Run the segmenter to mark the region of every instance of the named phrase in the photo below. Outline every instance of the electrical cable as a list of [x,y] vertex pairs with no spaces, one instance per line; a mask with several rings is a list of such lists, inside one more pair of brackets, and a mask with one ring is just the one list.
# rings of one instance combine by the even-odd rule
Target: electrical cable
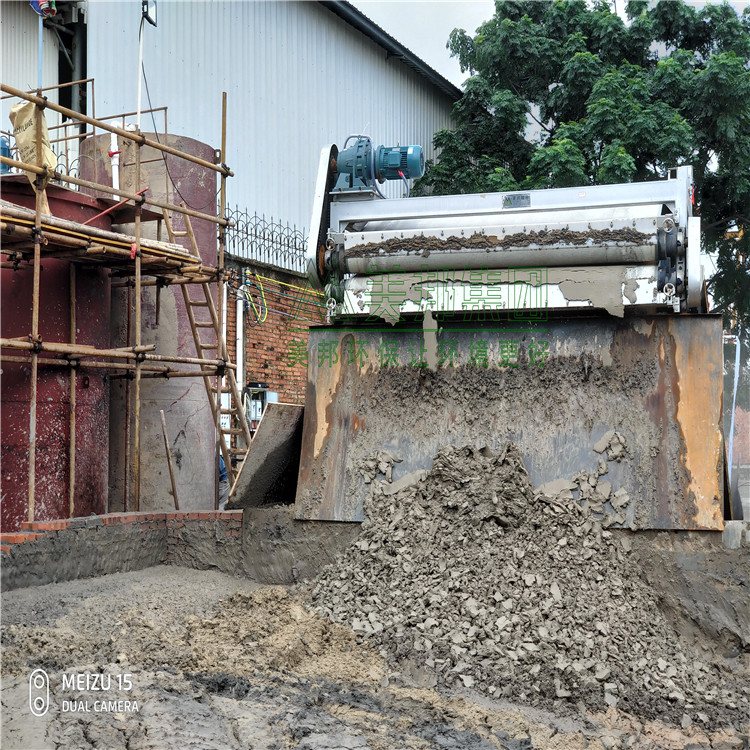
[[[202,211],[212,205],[216,206],[216,201],[221,191],[220,187],[214,196],[204,205],[200,207],[193,206],[184,196],[181,192],[176,182],[173,178],[170,171],[166,154],[160,151],[168,176],[175,190],[187,207],[197,211]],[[145,64],[143,60],[141,62],[141,71],[145,85],[154,132],[157,142],[161,145],[158,131],[155,120],[145,68]],[[143,30],[144,19],[142,15],[139,33],[139,43]]]
[[260,292],[262,303],[263,313],[262,318],[259,312],[251,295],[246,293],[249,301],[252,307],[259,325],[263,323],[267,320],[268,309],[262,284],[259,279],[257,284],[251,281],[247,282],[246,285],[251,285],[256,287]]
[[[248,301],[250,298],[249,294],[243,289],[238,289],[236,296],[239,300],[239,292],[243,293],[244,299],[244,303],[243,307],[245,315],[248,315],[250,308]],[[248,319],[247,325],[251,328],[257,327],[261,325],[261,324],[257,316],[257,313],[254,309],[253,311],[256,316],[254,322],[250,323]]]
[[303,292],[307,292],[323,297],[325,293],[314,290],[310,287],[301,287],[297,285],[291,284],[267,277],[257,274],[255,274],[258,278],[295,289]]
[[[268,294],[302,303],[314,309],[301,309],[296,312],[289,313],[269,307],[266,297],[266,291],[260,279],[305,291],[309,291],[300,287],[267,277],[262,276],[256,273],[255,276],[258,280],[258,284],[248,278],[240,287],[230,287],[230,295],[238,299],[244,298],[246,313],[252,304],[255,319],[255,323],[247,323],[251,327],[257,327],[266,321],[269,312],[298,319],[304,322],[319,323],[319,319],[313,320],[309,317],[301,318],[299,313],[305,313],[309,316],[314,315],[319,311],[315,308],[322,309],[327,306],[312,300],[298,297],[284,293],[278,290],[268,290]],[[255,286],[261,294],[262,304],[262,316],[258,311],[254,301],[246,286]]]
[[[287,294],[286,294],[277,290],[268,293],[280,298],[290,300],[297,303],[301,303],[300,307],[306,306],[309,308],[317,308],[320,310],[326,309],[326,305],[321,303]],[[308,310],[308,312],[312,312],[315,310]]]
[[410,188],[407,180],[404,174],[400,169],[398,173],[403,181],[406,188],[406,198],[410,198]]
[[[220,187],[216,192],[214,196],[206,203],[202,207],[197,207],[191,204],[184,196],[181,192],[177,183],[172,176],[168,164],[167,156],[164,152],[160,152],[168,175],[175,190],[187,207],[197,211],[203,211],[212,205],[216,206],[216,201],[221,191]],[[151,102],[148,83],[145,72],[145,68],[142,62],[142,70],[152,122],[157,143],[161,144],[155,121],[153,110],[153,106]]]

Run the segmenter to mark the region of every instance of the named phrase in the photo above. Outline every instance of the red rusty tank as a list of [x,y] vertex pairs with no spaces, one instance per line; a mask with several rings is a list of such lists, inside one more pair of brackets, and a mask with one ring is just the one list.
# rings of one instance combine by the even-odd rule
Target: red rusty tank
[[[48,520],[67,517],[69,513],[69,441],[70,397],[68,368],[40,364],[38,371],[35,520]],[[74,515],[104,512],[107,502],[109,446],[109,388],[104,371],[86,367],[83,360],[76,376],[76,429]],[[3,531],[16,531],[27,518],[28,500],[30,385],[30,363],[3,362],[0,388],[2,449],[2,501],[1,518]],[[79,266],[75,267],[77,342],[98,347],[110,346],[110,284],[108,269],[90,269]],[[41,272],[39,330],[44,342],[70,342],[70,264],[66,260],[43,259]],[[23,263],[22,270],[2,269],[0,302],[1,330],[3,338],[26,337],[31,331],[33,270]],[[47,190],[51,213],[60,218],[82,222],[100,213],[104,209],[94,198],[50,184]],[[2,195],[4,199],[30,208],[34,208],[34,194],[25,176],[10,175],[2,177]],[[104,229],[111,228],[109,217],[102,217],[92,224]],[[2,355],[26,356],[23,352],[7,350]],[[54,358],[52,353],[42,353],[41,357]]]
[[[214,508],[215,468],[215,426],[202,378],[168,378],[144,379],[141,386],[142,405],[140,430],[141,450],[140,511],[157,511],[174,509],[170,480],[167,470],[159,411],[164,411],[174,462],[174,471],[181,510]],[[217,172],[173,156],[165,156],[151,147],[142,148],[140,180],[136,180],[135,166],[136,156],[133,142],[119,138],[119,188],[130,193],[148,186],[147,197],[175,204],[184,203],[191,208],[211,214],[217,211],[218,191]],[[179,287],[147,288],[142,293],[142,344],[156,346],[156,352],[163,355],[197,357],[187,313]],[[126,417],[127,383],[122,380],[113,380],[110,389],[110,468],[109,507],[111,511],[133,510],[133,452],[126,467]],[[97,183],[112,186],[111,137],[107,134],[85,139],[81,147],[81,176]],[[210,145],[182,135],[146,132],[145,137],[210,162],[215,162],[216,152]],[[192,219],[191,224],[203,262],[210,266],[217,265],[217,226],[202,219]],[[112,294],[112,346],[125,346],[127,291],[119,287]],[[159,227],[156,221],[144,220],[140,226],[144,237],[159,238]],[[182,215],[176,212],[172,218],[174,228],[178,233],[186,228]],[[118,224],[114,230],[134,234],[133,224]],[[190,242],[183,232],[175,241],[190,250]],[[203,322],[209,321],[207,309],[196,310],[196,317]],[[209,330],[203,329],[202,336],[209,344],[214,340]],[[190,289],[190,294],[200,297],[200,290]],[[167,239],[163,225],[161,239]],[[131,421],[131,441],[134,425]]]

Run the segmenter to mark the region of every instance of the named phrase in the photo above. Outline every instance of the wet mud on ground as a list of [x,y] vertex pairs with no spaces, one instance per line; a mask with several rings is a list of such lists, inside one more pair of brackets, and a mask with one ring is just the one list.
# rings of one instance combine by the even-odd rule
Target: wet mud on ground
[[[657,719],[644,722],[614,708],[599,712],[583,705],[548,711],[486,697],[468,688],[434,689],[431,677],[413,663],[388,661],[373,642],[309,610],[309,588],[265,587],[217,572],[159,566],[142,571],[12,591],[3,595],[2,747],[29,750],[52,748],[152,748],[162,750],[193,748],[299,748],[303,750],[449,748],[456,750],[626,748],[741,748],[743,740],[736,730],[671,727]],[[29,712],[29,674],[38,667],[49,674],[50,693],[49,710],[40,718]],[[110,689],[102,692],[63,686],[63,675],[110,674]],[[131,675],[132,690],[118,689],[116,675]],[[95,701],[104,701],[107,710],[95,710]]]

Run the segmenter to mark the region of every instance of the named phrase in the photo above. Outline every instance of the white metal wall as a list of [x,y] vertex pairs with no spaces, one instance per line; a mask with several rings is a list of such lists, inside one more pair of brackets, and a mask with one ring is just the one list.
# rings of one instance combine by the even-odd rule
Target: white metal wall
[[[31,7],[28,1],[2,0],[0,4],[0,26],[2,33],[0,77],[3,83],[25,91],[36,88],[38,84],[38,16]],[[44,28],[43,59],[43,87],[52,86],[58,84],[58,41],[54,32]],[[9,117],[10,107],[19,100],[3,100],[0,109],[0,131],[13,132]],[[53,125],[59,123],[59,115],[48,110],[46,114],[48,125]],[[45,92],[50,101],[57,103],[57,91]]]
[[[320,148],[329,142],[341,145],[348,134],[367,132],[378,145],[422,144],[430,158],[434,131],[450,125],[451,101],[427,81],[394,58],[386,59],[386,51],[315,2],[246,0],[224,1],[158,0],[158,27],[144,26],[144,63],[153,106],[167,105],[170,132],[191,136],[219,148],[221,131],[221,91],[228,91],[227,162],[237,175],[229,180],[229,202],[287,222],[308,228]],[[141,0],[88,0],[88,75],[96,78],[97,117],[136,110],[138,35]],[[142,129],[151,129],[150,120],[143,119]],[[144,86],[143,107],[149,107]]]

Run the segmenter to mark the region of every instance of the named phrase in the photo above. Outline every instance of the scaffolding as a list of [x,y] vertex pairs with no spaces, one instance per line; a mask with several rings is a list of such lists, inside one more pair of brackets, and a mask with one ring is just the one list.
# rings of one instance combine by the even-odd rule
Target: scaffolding
[[[222,455],[231,485],[235,485],[252,440],[226,342],[220,312],[224,304],[224,261],[226,220],[226,179],[234,174],[226,165],[226,92],[222,99],[222,137],[218,163],[212,163],[161,142],[147,138],[139,129],[131,130],[121,127],[48,101],[41,90],[25,92],[1,83],[4,98],[18,98],[36,106],[36,163],[28,163],[3,155],[2,164],[35,175],[36,204],[33,210],[0,199],[0,227],[3,237],[2,268],[17,270],[32,266],[31,329],[28,336],[0,339],[0,362],[28,363],[30,374],[28,453],[28,521],[35,521],[35,502],[37,419],[37,390],[39,365],[68,369],[70,401],[69,448],[69,512],[74,515],[76,378],[79,367],[92,368],[126,379],[126,479],[130,472],[132,450],[132,508],[128,507],[128,481],[125,485],[124,510],[140,510],[141,474],[141,383],[146,378],[200,377],[204,382],[216,432],[216,456]],[[135,185],[131,191],[91,181],[58,169],[52,175],[42,163],[43,113],[47,108],[67,117],[75,132],[58,140],[81,139],[102,130],[131,142],[135,147]],[[79,265],[109,268],[112,288],[125,287],[134,299],[134,322],[125,347],[102,349],[76,342],[75,268]],[[141,154],[144,146],[158,150],[161,154],[183,159],[218,173],[220,180],[218,216],[186,207],[149,197],[141,184]],[[197,354],[196,358],[155,353],[155,345],[142,344],[142,290],[148,286],[181,288]],[[126,208],[135,220],[132,236],[91,226],[90,221],[79,223],[43,213],[47,179],[107,194],[113,203],[98,216]],[[70,340],[65,343],[44,341],[40,333],[40,270],[44,258],[64,259],[70,263]],[[207,265],[202,259],[190,219],[202,219],[218,226],[218,251],[216,265]],[[168,234],[169,242],[143,237],[142,220],[146,205],[158,209]],[[185,231],[175,232],[172,221],[175,213],[183,216]],[[214,331],[215,341],[207,341],[200,336],[202,330]],[[187,237],[189,249],[177,243],[177,236]],[[222,403],[222,393],[230,395],[229,407]],[[132,421],[133,435],[127,434]]]

